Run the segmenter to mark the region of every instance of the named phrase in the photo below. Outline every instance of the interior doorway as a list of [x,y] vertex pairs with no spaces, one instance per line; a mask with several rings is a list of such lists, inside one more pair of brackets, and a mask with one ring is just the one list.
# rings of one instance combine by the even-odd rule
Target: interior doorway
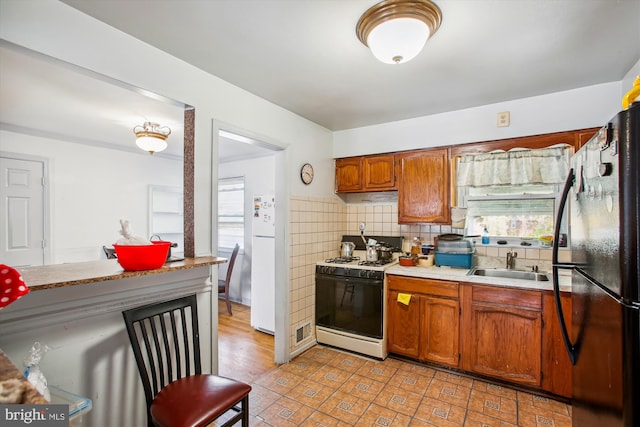
[[[284,351],[286,347],[287,330],[282,312],[288,308],[276,296],[286,295],[286,262],[283,256],[275,257],[276,253],[283,253],[286,220],[285,216],[288,211],[288,203],[284,198],[286,194],[282,185],[284,178],[285,148],[277,143],[230,126],[220,125],[214,128],[218,142],[217,175],[219,190],[217,196],[218,232],[214,239],[219,256],[230,258],[234,236],[241,247],[234,264],[229,287],[229,296],[232,302],[250,308],[250,326],[261,333],[272,333],[274,337],[274,360],[280,363],[288,361],[288,352]],[[227,265],[221,265],[218,274],[219,279],[225,279]],[[242,209],[238,209],[239,195],[242,191]],[[265,231],[265,226],[272,229],[271,233]],[[219,315],[227,315],[226,308]]]
[[3,152],[0,156],[0,209],[2,221],[0,228],[0,258],[3,263],[15,267],[41,266],[45,264],[47,243],[46,238],[48,205],[46,196],[46,161],[22,155],[14,155]]

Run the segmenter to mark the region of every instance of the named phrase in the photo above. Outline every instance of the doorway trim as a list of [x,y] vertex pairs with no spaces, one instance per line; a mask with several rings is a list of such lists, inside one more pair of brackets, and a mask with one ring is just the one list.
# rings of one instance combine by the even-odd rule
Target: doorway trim
[[[256,140],[281,149],[274,152],[276,166],[275,183],[276,211],[276,227],[275,250],[277,254],[284,255],[276,258],[275,279],[275,310],[274,355],[275,363],[282,364],[290,361],[290,340],[289,327],[290,323],[289,302],[289,265],[290,249],[288,244],[290,236],[290,205],[289,196],[290,190],[286,176],[291,164],[289,145],[282,142],[233,125],[214,118],[212,122],[212,160],[211,189],[212,213],[217,212],[218,196],[216,183],[218,179],[219,139],[219,132],[222,130]],[[218,355],[217,346],[217,307],[217,298],[212,298],[213,319],[216,345],[212,352],[215,362],[216,372]],[[212,244],[211,253],[217,253],[218,238],[217,229],[212,220],[211,239]],[[214,284],[217,279],[217,271],[214,270],[215,277]]]

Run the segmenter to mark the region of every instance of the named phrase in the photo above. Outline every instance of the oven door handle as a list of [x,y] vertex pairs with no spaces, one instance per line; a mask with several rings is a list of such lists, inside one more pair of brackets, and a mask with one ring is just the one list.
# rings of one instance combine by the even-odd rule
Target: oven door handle
[[379,286],[383,284],[383,279],[376,279],[357,277],[345,277],[344,280],[347,283],[359,283],[365,286]]

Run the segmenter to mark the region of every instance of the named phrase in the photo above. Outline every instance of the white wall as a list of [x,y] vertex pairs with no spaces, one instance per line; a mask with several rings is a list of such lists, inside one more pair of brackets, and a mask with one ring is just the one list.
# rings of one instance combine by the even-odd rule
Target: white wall
[[[275,194],[275,180],[276,168],[275,155],[253,159],[219,164],[218,169],[218,177],[223,178],[243,176],[245,180],[245,221],[244,250],[239,253],[234,270],[230,290],[230,299],[240,302],[246,305],[251,305],[251,260],[253,255],[251,238],[252,232],[253,194]],[[226,272],[226,264],[219,266],[220,279]],[[226,256],[221,252],[219,256]]]
[[51,264],[88,261],[104,258],[102,246],[114,244],[120,236],[120,219],[129,219],[133,234],[148,237],[149,223],[148,189],[150,184],[182,187],[182,161],[152,156],[145,152],[135,153],[110,149],[5,131],[0,131],[0,151],[25,154],[48,159],[50,210],[50,235],[45,237],[48,243]]
[[[333,153],[334,157],[340,157],[424,148],[509,138],[601,126],[620,110],[620,82],[613,82],[573,90],[461,110],[371,126],[335,132]],[[510,111],[511,126],[502,128],[497,128],[497,112]]]
[[[290,184],[289,193],[322,196],[333,194],[333,168],[327,168],[331,163],[331,132],[324,128],[205,72],[55,0],[1,0],[0,5],[0,38],[162,95],[195,107],[195,213],[195,243],[197,256],[211,253],[212,220],[212,185],[216,172],[211,163],[217,150],[212,150],[212,132],[211,119],[216,119],[281,142],[289,147],[285,172]],[[299,166],[311,159],[318,167],[317,180],[308,188],[299,182]]]
[[636,79],[640,77],[640,58],[633,67],[629,71],[624,77],[621,84],[621,96],[624,96],[632,88],[634,83]]
[[[105,281],[84,285],[34,291],[0,311],[0,347],[19,368],[24,368],[23,361],[35,341],[50,348],[40,362],[40,368],[48,383],[92,400],[92,409],[84,415],[81,422],[72,422],[70,426],[101,427],[138,427],[146,425],[146,408],[143,390],[121,312],[130,308],[196,293],[198,297],[198,313],[201,349],[211,348],[213,329],[211,285],[208,281],[209,267],[191,269]],[[203,372],[209,372],[212,365],[211,352],[201,352]]]

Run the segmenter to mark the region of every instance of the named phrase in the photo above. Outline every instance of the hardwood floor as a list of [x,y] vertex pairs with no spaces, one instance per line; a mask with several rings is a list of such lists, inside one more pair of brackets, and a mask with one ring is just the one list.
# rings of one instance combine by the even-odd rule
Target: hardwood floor
[[224,301],[219,299],[218,304],[219,315],[218,342],[219,364],[219,374],[225,376],[246,382],[251,384],[265,373],[277,367],[274,361],[274,336],[260,332],[252,328],[250,324],[250,307],[236,303],[232,303],[232,317],[228,314]]

